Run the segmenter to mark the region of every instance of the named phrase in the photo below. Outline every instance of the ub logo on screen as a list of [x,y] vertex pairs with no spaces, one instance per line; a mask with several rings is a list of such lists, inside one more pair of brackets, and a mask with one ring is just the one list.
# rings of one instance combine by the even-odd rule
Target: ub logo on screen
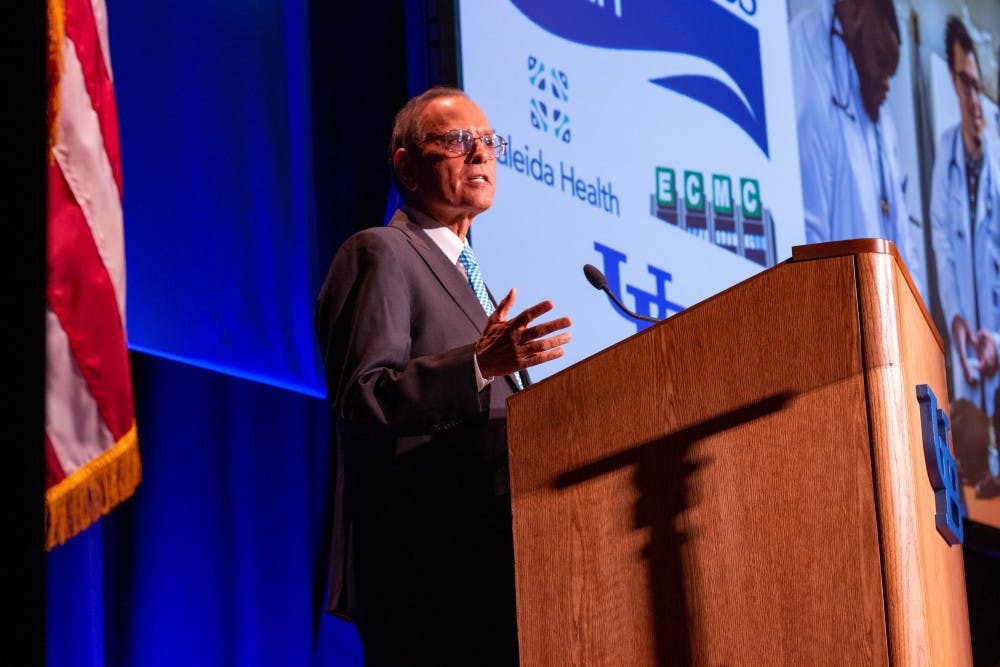
[[539,58],[532,55],[528,57],[529,82],[536,92],[530,101],[532,126],[544,133],[551,133],[566,143],[571,142],[571,130],[565,106],[568,100],[569,79],[565,71],[546,66]]
[[[643,317],[654,317],[661,320],[685,308],[667,297],[667,284],[673,281],[671,273],[658,266],[647,264],[647,271],[653,278],[656,291],[650,291],[631,285],[622,283],[621,268],[627,261],[627,255],[621,251],[595,241],[594,248],[602,257],[602,266],[608,288],[618,299],[622,301],[622,287],[634,300],[634,311]],[[639,332],[651,326],[650,322],[633,319],[617,309],[609,297],[609,305],[617,314],[636,326]]]
[[[603,3],[560,0],[510,0],[515,7],[539,27],[561,38],[584,45],[612,49],[647,51],[688,55],[715,65],[726,75],[722,79],[702,73],[674,74],[650,79],[650,83],[676,92],[711,108],[728,118],[745,132],[769,158],[769,150],[764,98],[760,37],[757,28],[713,0],[688,0],[684,2],[667,2],[663,0],[632,0],[615,3],[614,12]],[[744,14],[751,14],[741,3]]]

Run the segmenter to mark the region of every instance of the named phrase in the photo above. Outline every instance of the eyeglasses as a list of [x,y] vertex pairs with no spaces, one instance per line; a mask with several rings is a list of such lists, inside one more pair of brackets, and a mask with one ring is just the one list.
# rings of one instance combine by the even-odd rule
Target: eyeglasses
[[956,72],[955,75],[961,83],[966,93],[970,95],[981,95],[981,85],[980,81],[969,76],[963,72]]
[[473,151],[475,141],[480,141],[484,147],[491,151],[496,158],[501,158],[505,154],[507,143],[505,139],[496,133],[492,133],[476,136],[467,130],[454,129],[441,134],[427,135],[419,144],[434,140],[439,141],[447,151],[459,155],[466,155]]

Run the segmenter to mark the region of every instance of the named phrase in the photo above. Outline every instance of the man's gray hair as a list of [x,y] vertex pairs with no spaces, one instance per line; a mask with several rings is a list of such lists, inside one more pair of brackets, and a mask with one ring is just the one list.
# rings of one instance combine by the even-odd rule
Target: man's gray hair
[[399,148],[411,146],[424,139],[425,130],[421,125],[421,114],[424,108],[431,102],[437,99],[448,97],[467,97],[464,91],[457,88],[445,86],[435,86],[410,99],[396,115],[388,148],[388,158],[390,170],[399,194],[406,200],[406,190],[399,181],[394,162],[394,156]]

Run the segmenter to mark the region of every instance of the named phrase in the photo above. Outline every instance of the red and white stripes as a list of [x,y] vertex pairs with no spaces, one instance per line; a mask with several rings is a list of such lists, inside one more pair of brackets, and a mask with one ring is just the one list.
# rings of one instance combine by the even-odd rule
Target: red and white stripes
[[141,475],[137,446],[131,376],[125,333],[125,276],[122,204],[122,174],[117,117],[108,49],[106,12],[103,0],[50,0],[50,15],[62,20],[50,21],[51,57],[58,59],[58,81],[49,81],[56,97],[49,106],[56,114],[51,141],[48,181],[46,460],[47,464],[47,547],[58,545],[82,530],[133,492]]

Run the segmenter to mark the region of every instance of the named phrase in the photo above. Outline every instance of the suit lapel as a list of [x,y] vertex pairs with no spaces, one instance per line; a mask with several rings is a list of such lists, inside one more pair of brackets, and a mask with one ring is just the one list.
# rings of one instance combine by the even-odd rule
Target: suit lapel
[[[397,210],[388,226],[398,229],[406,235],[411,245],[435,276],[445,290],[463,312],[474,327],[477,334],[484,330],[487,319],[486,314],[467,281],[456,265],[452,264],[441,250],[426,234],[420,226],[415,223],[401,210]],[[519,391],[512,375],[506,375],[505,379],[511,390]],[[531,382],[527,372],[520,372],[522,384],[526,388]],[[495,306],[497,302],[487,288],[491,300]]]
[[403,211],[398,210],[388,225],[404,233],[412,246],[448,294],[465,315],[478,334],[485,328],[487,317],[482,307],[468,283],[456,265],[451,264],[445,255],[417,224],[413,223]]

